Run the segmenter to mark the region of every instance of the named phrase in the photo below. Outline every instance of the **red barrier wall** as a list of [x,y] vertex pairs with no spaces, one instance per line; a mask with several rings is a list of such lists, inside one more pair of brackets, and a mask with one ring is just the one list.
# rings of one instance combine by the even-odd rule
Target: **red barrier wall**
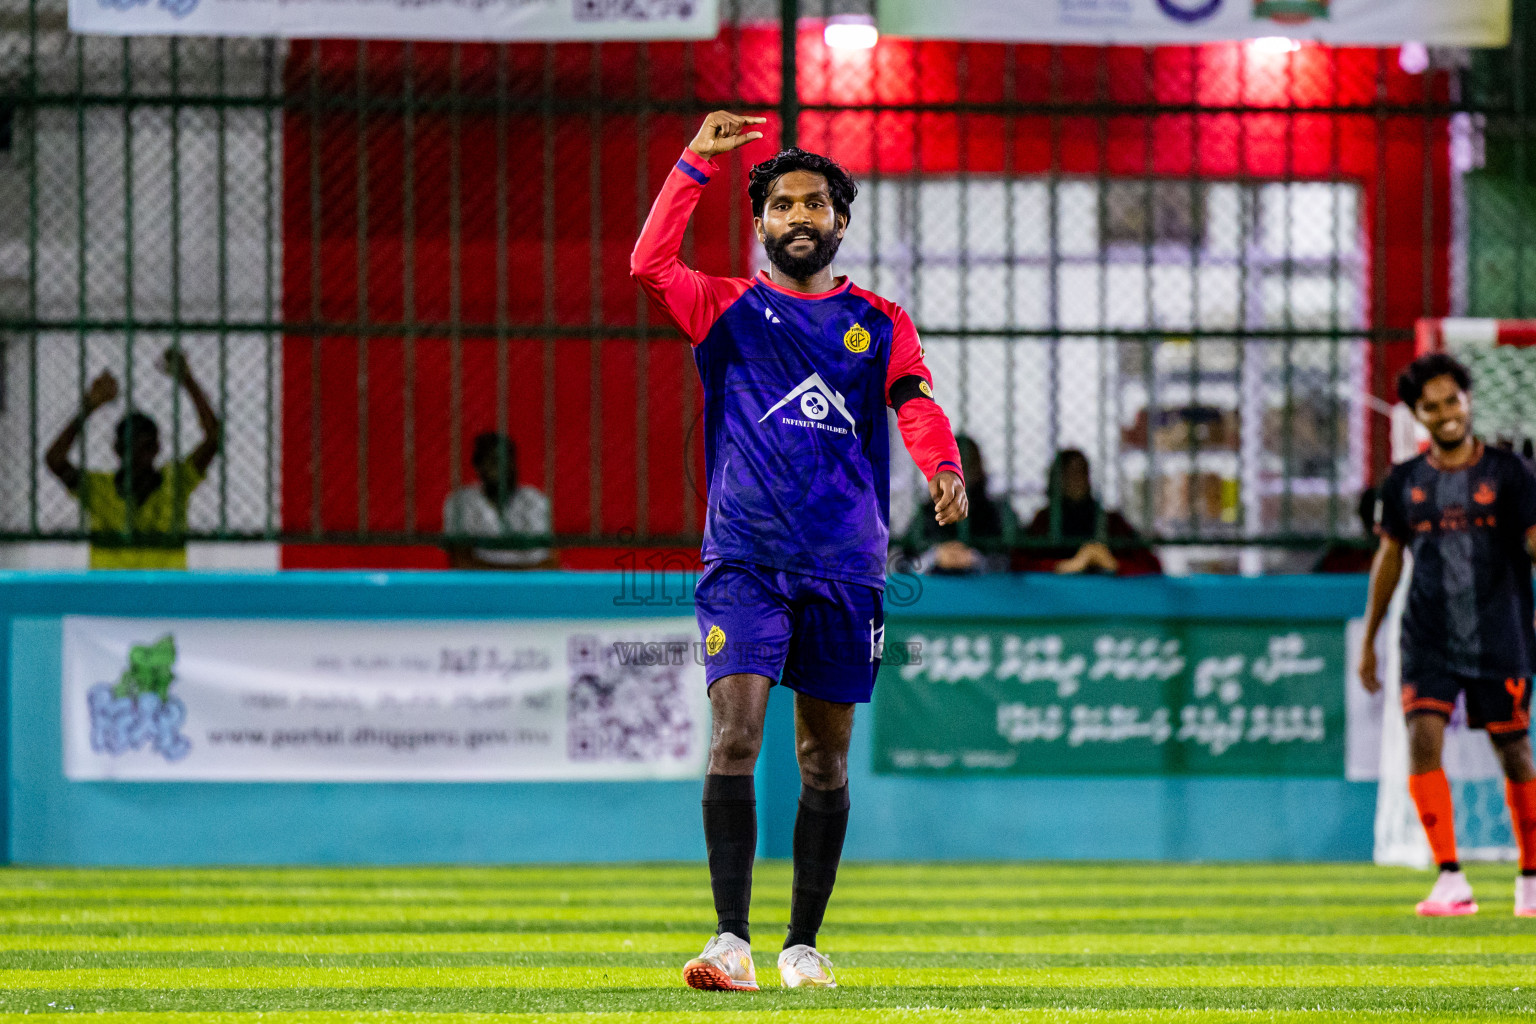
[[[702,524],[702,447],[689,441],[702,407],[689,350],[642,302],[628,275],[628,252],[655,190],[696,128],[698,107],[728,106],[774,114],[778,87],[778,33],[770,29],[729,30],[710,44],[494,45],[294,43],[285,82],[294,104],[284,121],[284,317],[290,324],[347,323],[341,337],[289,332],[284,339],[282,526],[291,533],[347,531],[386,535],[438,529],[446,491],[471,477],[469,446],[474,434],[504,424],[519,446],[521,477],[550,493],[557,531],[645,538],[691,533]],[[1365,190],[1373,325],[1409,330],[1417,316],[1444,314],[1448,301],[1449,181],[1447,122],[1410,113],[1377,116],[1368,105],[1444,102],[1445,78],[1402,74],[1391,51],[1313,47],[1278,56],[1239,44],[1141,49],[926,43],[886,39],[873,52],[829,52],[813,28],[800,37],[801,145],[830,152],[858,174],[1099,174],[1140,177],[1358,180]],[[709,273],[746,273],[752,236],[739,159],[704,196],[691,237],[690,262]],[[425,546],[288,545],[285,567],[437,567],[443,554]],[[1406,344],[1380,355],[1378,389],[1412,353]],[[364,117],[326,102],[362,95],[377,105]],[[413,338],[368,326],[412,321],[424,325]],[[603,550],[566,555],[568,564],[613,561]],[[913,110],[927,104],[963,105],[965,112]],[[759,160],[777,139],[771,135],[748,156]],[[819,109],[878,103],[882,111]],[[533,326],[476,331],[499,321]],[[581,108],[588,99],[604,103],[604,115]]]

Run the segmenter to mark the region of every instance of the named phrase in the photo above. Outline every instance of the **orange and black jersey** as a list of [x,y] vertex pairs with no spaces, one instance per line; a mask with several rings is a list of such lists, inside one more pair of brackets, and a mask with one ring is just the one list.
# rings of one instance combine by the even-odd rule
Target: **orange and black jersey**
[[1399,540],[1413,554],[1413,568],[1402,632],[1403,678],[1412,680],[1447,674],[1487,679],[1526,678],[1536,674],[1536,632],[1533,628],[1532,564],[1525,540],[1536,528],[1536,475],[1519,455],[1479,444],[1472,462],[1452,470],[1440,469],[1428,453],[1394,467],[1383,486],[1378,507],[1378,531]]

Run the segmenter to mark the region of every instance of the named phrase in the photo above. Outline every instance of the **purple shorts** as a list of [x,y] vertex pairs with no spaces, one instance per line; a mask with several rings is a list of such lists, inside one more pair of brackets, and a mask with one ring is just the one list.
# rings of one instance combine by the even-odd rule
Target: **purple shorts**
[[695,586],[695,609],[704,651],[707,684],[737,672],[759,674],[808,696],[835,703],[865,703],[870,701],[883,647],[884,628],[882,594],[874,587],[801,574],[754,564],[717,561],[709,564]]

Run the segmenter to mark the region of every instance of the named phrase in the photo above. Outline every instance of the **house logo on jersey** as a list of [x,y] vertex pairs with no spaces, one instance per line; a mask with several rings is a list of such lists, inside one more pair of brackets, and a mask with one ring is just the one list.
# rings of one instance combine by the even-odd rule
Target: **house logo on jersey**
[[843,342],[848,351],[857,354],[865,352],[869,347],[871,340],[869,332],[856,322],[849,329],[843,337]]
[[[848,410],[842,394],[829,387],[817,373],[813,373],[788,393],[759,419],[759,424],[776,412],[798,399],[799,410],[806,418],[781,417],[780,422],[789,425],[823,430],[839,434],[856,434],[855,420]],[[834,409],[848,423],[847,427],[824,422]]]
[[1473,495],[1473,500],[1480,505],[1490,505],[1496,500],[1497,492],[1487,480],[1481,482]]

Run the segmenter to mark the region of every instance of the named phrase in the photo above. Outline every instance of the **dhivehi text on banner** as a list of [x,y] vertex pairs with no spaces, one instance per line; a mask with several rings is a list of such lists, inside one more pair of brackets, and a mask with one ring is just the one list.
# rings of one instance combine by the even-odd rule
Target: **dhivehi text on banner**
[[66,616],[62,624],[64,774],[72,780],[396,781],[674,779],[701,776],[706,762],[710,719],[694,619],[538,620],[424,622],[148,619]]
[[1297,627],[1222,623],[1136,623],[1112,628],[1078,623],[1040,623],[964,628],[953,621],[888,623],[885,654],[875,696],[875,771],[882,774],[1343,776],[1345,740],[1345,624]]
[[1496,47],[1507,45],[1510,32],[1510,0],[941,0],[880,0],[877,11],[882,34],[915,38],[1084,43],[1180,44],[1265,37],[1285,37],[1339,44],[1393,45],[1408,41],[1447,46]]
[[178,35],[493,41],[712,39],[718,34],[718,0],[69,0],[69,27],[73,32],[112,35]]

